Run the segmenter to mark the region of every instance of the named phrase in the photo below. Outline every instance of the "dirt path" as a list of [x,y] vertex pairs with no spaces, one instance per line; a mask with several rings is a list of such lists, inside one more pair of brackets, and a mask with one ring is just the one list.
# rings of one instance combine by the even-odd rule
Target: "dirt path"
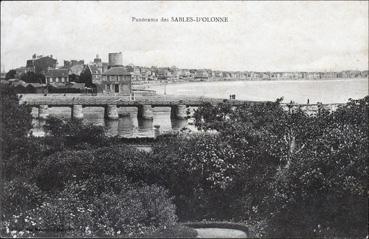
[[240,230],[233,229],[213,228],[196,228],[197,234],[198,232],[197,238],[247,238],[247,237],[246,233]]

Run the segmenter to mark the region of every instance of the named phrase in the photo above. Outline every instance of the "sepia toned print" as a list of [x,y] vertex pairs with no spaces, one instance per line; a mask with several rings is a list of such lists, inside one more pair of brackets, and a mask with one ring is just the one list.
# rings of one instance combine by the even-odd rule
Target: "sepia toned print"
[[338,238],[367,237],[368,149],[368,2],[358,1],[323,2],[165,1],[115,1],[19,2],[3,1],[1,5],[1,118],[0,122],[1,166],[1,216],[0,233],[3,238],[33,237],[184,238]]

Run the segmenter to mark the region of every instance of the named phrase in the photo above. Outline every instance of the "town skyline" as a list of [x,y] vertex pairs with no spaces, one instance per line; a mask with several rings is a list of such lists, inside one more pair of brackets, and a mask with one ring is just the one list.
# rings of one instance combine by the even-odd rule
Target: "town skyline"
[[[249,72],[272,73],[295,72],[304,72],[309,73],[320,72],[324,73],[325,72],[329,73],[330,72],[336,72],[363,71],[368,71],[368,68],[360,70],[358,69],[346,69],[338,71],[264,71],[246,70],[240,71],[242,70],[227,70],[207,68],[186,68],[178,67],[174,65],[168,66],[159,66],[155,65],[149,66],[138,65],[133,63],[126,63],[121,66],[132,66],[142,68],[146,68],[169,69],[173,68],[181,70],[204,70],[218,72]],[[48,57],[52,58],[56,60],[56,64],[54,69],[65,68],[70,68],[65,64],[82,65],[94,65],[94,59],[99,58],[104,64],[108,64],[108,59],[104,59],[100,54],[95,54],[95,57],[92,59],[80,59],[71,57],[67,59],[63,59],[60,61],[52,54],[46,54],[46,55],[34,53],[31,57],[24,59],[24,63],[32,59],[37,59],[41,58]],[[12,67],[8,70],[19,70],[23,69],[27,72],[27,66],[24,64],[17,67]],[[2,74],[8,72],[1,70]],[[118,53],[122,53],[121,51]],[[105,54],[108,55],[108,53]],[[124,54],[123,55],[124,58]]]
[[17,79],[27,83],[35,82],[40,83],[45,81],[47,84],[54,83],[63,83],[57,87],[68,85],[70,82],[87,83],[88,85],[99,82],[110,68],[118,67],[123,75],[129,75],[133,84],[147,84],[154,82],[180,82],[203,81],[252,80],[308,80],[325,79],[354,78],[368,78],[368,70],[363,71],[349,70],[344,71],[314,72],[275,72],[241,71],[221,71],[210,69],[185,69],[174,66],[168,67],[157,67],[153,66],[149,67],[133,65],[133,64],[123,65],[123,52],[116,52],[114,53],[108,53],[109,57],[108,62],[104,62],[101,57],[97,54],[93,61],[85,62],[84,59],[72,59],[64,60],[62,65],[58,65],[58,61],[51,55],[41,55],[33,54],[31,59],[27,59],[25,65],[8,71],[8,73],[2,72],[2,79],[8,79],[13,81]]
[[[291,72],[303,71],[308,72],[354,70],[366,70],[368,65],[368,2],[322,2],[318,4],[311,2],[296,3],[290,2],[266,2],[262,3],[250,2],[163,2],[30,2],[1,2],[1,67],[6,71],[24,64],[24,59],[35,53],[42,54],[53,54],[61,64],[63,59],[93,59],[97,52],[105,61],[107,56],[103,53],[123,51],[124,64],[131,64],[148,67],[152,66],[165,67],[175,66],[185,69],[209,69],[227,71]],[[190,14],[194,16],[222,16],[230,18],[227,23],[164,23],[132,22],[131,17],[140,17],[185,16]],[[47,9],[40,15],[38,9]]]

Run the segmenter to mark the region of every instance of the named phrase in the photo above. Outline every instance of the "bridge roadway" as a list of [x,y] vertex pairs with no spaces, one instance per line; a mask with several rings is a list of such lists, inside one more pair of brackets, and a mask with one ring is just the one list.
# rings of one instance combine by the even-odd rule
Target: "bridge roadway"
[[[215,105],[226,101],[227,102],[234,106],[244,105],[245,103],[252,104],[262,103],[266,101],[252,101],[221,99],[205,97],[180,96],[166,95],[138,95],[133,98],[131,96],[111,95],[101,95],[93,96],[70,94],[66,95],[58,94],[49,94],[45,96],[41,94],[25,94],[20,97],[20,103],[29,105],[34,107],[38,107],[38,118],[48,118],[48,107],[71,107],[71,113],[73,118],[83,118],[83,107],[105,107],[105,117],[109,119],[119,119],[118,107],[138,107],[138,117],[146,119],[153,119],[153,112],[152,107],[171,107],[171,117],[176,118],[183,119],[187,117],[187,107],[192,106],[200,106],[209,103]],[[286,110],[286,111],[299,108],[310,114],[316,114],[321,107],[331,111],[336,110],[341,104],[296,104],[292,105],[288,104],[282,104],[282,108]]]
[[[153,119],[153,114],[152,107],[171,107],[171,117],[183,119],[187,116],[187,107],[192,106],[200,106],[209,103],[216,105],[217,104],[225,101],[224,99],[220,99],[205,97],[179,96],[167,95],[149,95],[151,96],[138,95],[132,98],[132,96],[112,95],[99,95],[95,96],[81,95],[67,95],[65,96],[61,94],[48,95],[36,94],[25,94],[20,97],[20,103],[29,105],[34,107],[38,107],[38,118],[46,118],[48,115],[48,107],[72,107],[72,117],[77,118],[83,118],[83,107],[105,107],[105,117],[109,119],[118,119],[119,117],[117,107],[138,107],[138,116],[147,119]],[[247,103],[262,103],[255,101],[231,100],[226,101],[233,105],[238,106]]]
[[[153,107],[166,107],[178,105],[195,106],[200,106],[206,103],[217,104],[225,101],[222,99],[205,97],[177,96],[166,95],[144,96],[137,96],[133,99],[129,96],[91,96],[83,95],[73,96],[69,95],[65,96],[61,95],[49,95],[45,96],[40,94],[24,94],[21,98],[20,103],[24,103],[28,105],[35,106],[43,105],[65,107],[70,107],[74,105],[82,105],[85,107],[100,107],[108,105],[125,106],[131,106],[150,105]],[[248,103],[253,102],[257,103],[257,101],[229,100],[226,101],[235,106],[241,105],[247,102]]]

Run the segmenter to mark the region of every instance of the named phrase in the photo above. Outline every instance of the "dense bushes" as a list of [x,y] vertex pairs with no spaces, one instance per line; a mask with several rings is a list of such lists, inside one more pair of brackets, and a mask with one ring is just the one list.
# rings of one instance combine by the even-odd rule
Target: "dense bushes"
[[29,109],[18,105],[16,97],[11,93],[2,98],[9,102],[10,107],[2,114],[2,132],[1,139],[5,192],[2,196],[2,235],[28,235],[52,232],[60,236],[138,236],[172,228],[177,218],[183,221],[204,220],[234,221],[251,223],[262,230],[263,235],[275,237],[364,237],[367,229],[368,117],[369,97],[356,101],[352,100],[335,112],[320,110],[316,116],[309,116],[300,110],[285,112],[280,105],[280,100],[263,104],[246,104],[236,108],[226,104],[201,107],[195,114],[195,125],[206,132],[188,134],[180,133],[158,138],[151,153],[142,152],[106,138],[103,128],[84,124],[78,120],[63,121],[50,117],[45,127],[49,135],[41,140],[27,136],[30,125]]
[[143,183],[145,175],[145,153],[133,149],[125,146],[99,148],[94,150],[64,150],[48,156],[41,161],[35,170],[34,179],[42,190],[50,195],[40,208],[28,211],[23,215],[33,219],[42,218],[42,221],[37,221],[34,227],[25,227],[32,231],[54,231],[81,236],[87,235],[96,236],[115,236],[119,235],[136,236],[151,232],[157,229],[173,225],[176,221],[175,207],[164,188]]
[[21,138],[25,137],[28,133],[32,126],[31,120],[32,120],[30,113],[31,112],[31,108],[24,105],[19,105],[19,100],[16,95],[14,88],[8,85],[0,84],[0,114],[1,112],[0,128],[1,132],[0,133],[1,153],[3,157],[8,157],[14,149],[16,150],[17,143],[15,142]]
[[44,195],[35,183],[31,183],[23,178],[17,178],[10,181],[5,181],[3,186],[3,190],[1,196],[1,202],[3,202],[3,206],[2,211],[3,220],[15,214],[16,215],[40,205],[44,199]]
[[117,146],[105,147],[96,149],[82,150],[67,150],[58,152],[47,157],[43,161],[36,169],[37,180],[41,188],[45,190],[58,190],[66,185],[70,179],[83,180],[93,177],[97,178],[104,174],[120,177],[125,175],[130,180],[135,182],[144,181],[145,178],[149,178],[146,172],[150,166],[148,161],[146,159],[146,153],[136,150],[126,146]]
[[234,176],[235,160],[232,150],[217,135],[205,135],[201,134],[195,135],[179,134],[164,139],[154,147],[152,156],[154,160],[155,164],[151,169],[152,180],[166,187],[175,197],[175,201],[178,208],[177,212],[179,217],[183,220],[200,220],[204,218],[217,218],[230,212],[228,207],[230,197],[224,197],[228,193],[227,189],[232,182]]
[[[174,225],[177,219],[173,202],[164,188],[154,185],[148,185],[144,183],[145,174],[140,175],[145,169],[145,154],[124,146],[100,148],[93,150],[77,150],[61,151],[40,160],[32,175],[26,182],[11,181],[6,188],[8,192],[2,200],[8,209],[4,218],[4,230],[25,233],[24,235],[39,235],[39,233],[52,233],[46,235],[53,236],[55,232],[62,236],[137,236]],[[27,181],[33,183],[29,185]]]
[[154,148],[152,155],[156,165],[151,168],[154,181],[168,188],[175,197],[178,215],[181,220],[220,220],[245,221],[263,224],[263,233],[269,236],[278,237],[364,236],[366,232],[367,208],[366,190],[367,186],[368,128],[368,110],[369,96],[361,100],[351,102],[332,113],[321,109],[316,116],[310,116],[299,110],[287,112],[282,109],[278,101],[273,103],[246,105],[235,109],[225,104],[214,107],[209,105],[201,108],[195,113],[196,125],[201,129],[210,131],[213,133],[187,134],[180,134],[162,137]]
[[101,146],[106,145],[107,141],[104,128],[101,126],[96,126],[90,123],[89,124],[85,124],[82,119],[73,119],[65,120],[54,117],[50,117],[46,120],[46,124],[44,125],[44,129],[47,135],[55,136],[53,137],[58,140],[61,146],[72,147],[78,149],[82,149],[88,145]]
[[359,101],[353,101],[333,114],[323,116],[319,119],[324,123],[319,130],[319,136],[311,139],[309,143],[305,145],[304,149],[294,154],[293,159],[288,167],[281,170],[275,175],[275,181],[270,186],[272,194],[266,197],[264,202],[265,214],[269,219],[268,233],[278,236],[305,236],[314,237],[318,236],[339,237],[343,236],[350,237],[365,237],[367,226],[367,178],[368,168],[367,164],[368,152],[368,109],[369,97]]
[[103,175],[98,179],[94,178],[81,181],[73,181],[62,191],[49,197],[38,207],[24,211],[19,214],[15,214],[8,223],[8,231],[23,231],[29,234],[37,232],[51,233],[47,236],[51,236],[55,233],[66,236],[138,236],[155,230],[173,225],[176,221],[175,208],[167,194],[163,188],[155,186],[139,186],[131,184],[124,178]]
[[173,226],[176,222],[175,207],[167,191],[162,187],[144,183],[145,174],[140,174],[148,166],[145,162],[146,154],[125,146],[111,147],[100,147],[104,145],[110,145],[115,142],[105,137],[103,128],[85,124],[77,120],[62,121],[51,117],[46,124],[48,136],[43,138],[35,138],[28,134],[31,124],[30,110],[23,106],[19,106],[14,90],[8,86],[1,86],[2,108],[1,131],[2,158],[2,175],[4,179],[1,198],[1,226],[0,231],[2,236],[120,236],[142,236],[147,233]]
[[[267,219],[267,226],[264,231],[270,236],[276,237],[357,236],[365,236],[366,232],[367,210],[366,190],[367,186],[368,128],[368,111],[369,97],[356,101],[352,100],[345,106],[332,113],[322,110],[315,116],[309,116],[300,110],[288,113],[282,110],[278,102],[259,105],[247,105],[234,109],[226,105],[216,107],[208,106],[200,109],[195,116],[198,127],[204,129],[216,129],[222,141],[231,146],[238,161],[235,165],[232,183],[227,187],[229,194],[223,194],[223,200],[228,201],[234,216],[240,215],[239,220],[260,220]],[[237,193],[238,188],[238,194],[235,200],[230,192]]]

